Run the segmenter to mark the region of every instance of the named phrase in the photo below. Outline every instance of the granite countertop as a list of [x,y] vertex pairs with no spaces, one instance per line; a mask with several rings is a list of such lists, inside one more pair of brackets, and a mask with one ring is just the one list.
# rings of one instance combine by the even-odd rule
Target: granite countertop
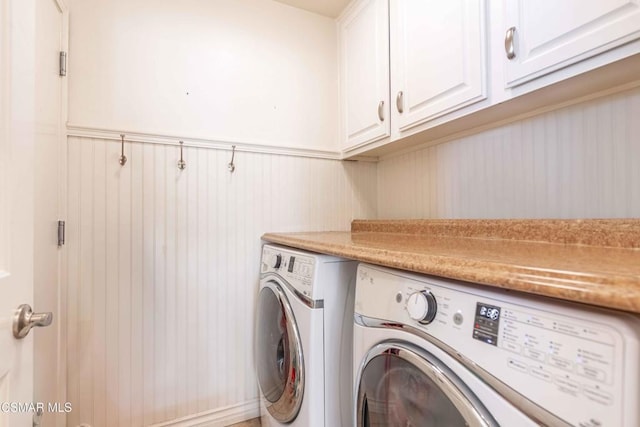
[[263,240],[306,250],[339,256],[379,265],[519,291],[640,314],[640,220],[445,220],[353,221],[349,232],[268,233],[262,236]]

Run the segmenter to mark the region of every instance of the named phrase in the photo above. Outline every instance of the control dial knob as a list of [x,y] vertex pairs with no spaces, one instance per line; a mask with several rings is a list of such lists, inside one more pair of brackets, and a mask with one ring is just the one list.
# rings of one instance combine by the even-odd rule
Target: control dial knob
[[269,264],[272,268],[276,269],[280,268],[282,260],[282,255],[280,254],[272,254],[270,258],[270,260]]
[[411,294],[407,301],[406,308],[411,318],[423,324],[429,324],[434,320],[437,310],[437,303],[433,294],[428,291],[419,291]]

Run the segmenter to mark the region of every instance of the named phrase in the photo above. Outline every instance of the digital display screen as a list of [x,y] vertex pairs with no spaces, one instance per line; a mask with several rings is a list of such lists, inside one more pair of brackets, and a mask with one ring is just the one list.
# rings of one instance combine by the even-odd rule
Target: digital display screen
[[477,305],[476,316],[488,319],[495,321],[499,321],[500,315],[500,308],[479,303]]
[[473,334],[473,338],[492,345],[497,346],[501,308],[494,306],[478,302],[476,306],[476,310],[474,322]]

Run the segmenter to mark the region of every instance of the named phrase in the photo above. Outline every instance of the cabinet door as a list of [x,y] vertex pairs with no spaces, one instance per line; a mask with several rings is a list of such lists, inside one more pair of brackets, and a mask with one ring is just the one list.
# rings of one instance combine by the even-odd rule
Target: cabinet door
[[393,105],[393,137],[397,136],[408,129],[486,98],[486,52],[485,31],[486,9],[484,0],[390,0],[391,75],[391,93]]
[[341,49],[341,95],[342,99],[341,126],[343,149],[353,148],[389,136],[390,132],[389,101],[389,60],[388,27],[388,0],[365,0],[355,4],[353,8],[339,24]]
[[640,37],[640,13],[639,0],[505,0],[506,22],[507,29],[514,28],[513,39],[515,57],[507,62],[507,87],[515,86],[618,46]]

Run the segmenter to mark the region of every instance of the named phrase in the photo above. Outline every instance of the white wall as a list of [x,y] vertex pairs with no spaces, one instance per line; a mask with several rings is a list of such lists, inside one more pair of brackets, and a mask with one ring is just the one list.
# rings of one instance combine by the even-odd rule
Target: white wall
[[640,217],[640,89],[636,89],[565,108],[460,139],[408,153],[383,159],[378,165],[378,217],[383,218],[591,218]]
[[232,142],[283,146],[337,151],[338,78],[336,30],[333,20],[269,0],[70,0],[69,123],[75,127],[95,128]]
[[185,148],[186,170],[177,170],[178,147],[149,144],[127,144],[128,163],[122,168],[118,163],[120,145],[112,141],[71,137],[68,144],[69,190],[67,243],[68,271],[68,398],[74,409],[68,416],[69,427],[84,423],[97,427],[150,425],[189,416],[198,416],[190,425],[210,419],[224,425],[257,415],[257,384],[254,372],[253,342],[261,244],[260,237],[265,231],[347,230],[353,218],[375,218],[376,194],[376,164],[263,154],[237,153],[235,173],[228,173],[229,152],[202,148]]
[[[115,426],[172,425],[184,418],[184,425],[224,425],[258,415],[258,393],[253,360],[254,318],[262,234],[268,231],[347,230],[352,219],[376,217],[376,164],[326,160],[337,152],[338,76],[335,22],[270,0],[70,0],[69,103],[69,130],[68,146],[67,287],[68,400],[74,405],[67,425]],[[178,147],[156,143],[185,139],[187,168],[181,172],[177,168]],[[126,166],[118,165],[119,145],[113,138],[122,131],[128,134]],[[230,154],[227,143],[238,144],[233,175],[227,170]],[[272,153],[301,153],[309,158]]]

